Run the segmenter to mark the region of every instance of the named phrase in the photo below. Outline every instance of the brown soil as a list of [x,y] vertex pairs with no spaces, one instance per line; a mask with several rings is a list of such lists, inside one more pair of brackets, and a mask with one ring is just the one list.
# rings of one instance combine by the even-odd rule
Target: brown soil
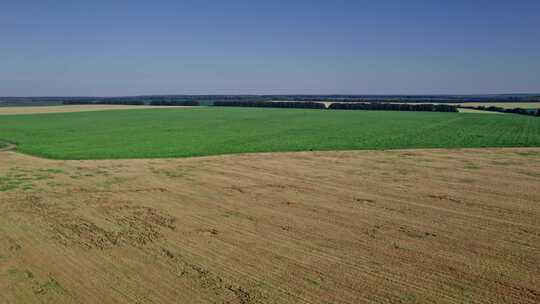
[[92,161],[54,161],[30,157],[13,152],[0,152],[0,303],[540,303],[540,149],[471,149],[467,150],[435,150],[258,154],[182,159]]

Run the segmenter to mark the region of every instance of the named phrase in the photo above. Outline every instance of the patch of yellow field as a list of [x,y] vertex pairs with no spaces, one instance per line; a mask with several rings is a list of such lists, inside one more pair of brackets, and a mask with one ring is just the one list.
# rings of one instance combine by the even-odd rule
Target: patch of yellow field
[[474,109],[470,109],[458,108],[458,111],[461,113],[469,113],[486,114],[509,114],[507,113],[502,112],[488,111],[478,110]]
[[475,107],[482,106],[486,107],[493,106],[504,108],[519,108],[528,109],[532,108],[533,109],[540,108],[540,102],[532,102],[510,103],[505,103],[491,102],[488,102],[484,103],[463,103],[453,104],[456,105],[471,106]]
[[78,112],[91,111],[114,110],[139,109],[164,108],[187,108],[182,106],[146,106],[124,105],[61,105],[59,106],[48,106],[26,107],[0,107],[0,115],[34,114],[55,113],[61,113]]

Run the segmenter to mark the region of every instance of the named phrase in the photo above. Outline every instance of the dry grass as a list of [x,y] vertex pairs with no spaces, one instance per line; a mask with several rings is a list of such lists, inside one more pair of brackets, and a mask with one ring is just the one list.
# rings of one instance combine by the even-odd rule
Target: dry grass
[[[167,108],[163,106],[143,106],[121,105],[67,105],[63,106],[47,106],[25,107],[0,107],[0,115],[32,114],[55,113],[82,112],[90,111],[113,110],[139,109],[162,108]],[[178,108],[176,106],[172,106],[168,108]]]
[[465,103],[457,104],[455,105],[473,106],[475,107],[480,106],[484,106],[486,107],[493,106],[505,108],[522,108],[526,109],[533,108],[533,109],[540,108],[540,102],[528,102],[510,103],[492,102],[489,102],[485,103]]
[[34,158],[11,152],[0,152],[0,303],[461,303],[540,303],[540,149],[531,149],[431,150],[259,154],[183,159],[93,161],[56,161]]
[[507,113],[501,112],[487,111],[472,109],[457,108],[460,113],[469,113],[486,114],[509,114]]

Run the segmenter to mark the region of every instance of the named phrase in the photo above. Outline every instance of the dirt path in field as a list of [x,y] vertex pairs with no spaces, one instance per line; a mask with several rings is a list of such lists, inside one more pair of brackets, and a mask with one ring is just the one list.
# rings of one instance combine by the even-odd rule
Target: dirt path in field
[[[0,152],[7,151],[15,150],[16,146],[16,145],[9,143],[5,143],[5,146],[2,148],[0,148]],[[1,141],[0,143],[2,143]]]
[[36,158],[9,151],[0,153],[0,303],[409,303],[540,303],[540,148],[525,149],[483,149],[276,153],[176,159],[82,161],[58,161]]
[[32,106],[10,107],[0,107],[0,115],[8,115],[31,114],[61,113],[82,112],[92,111],[113,110],[140,109],[167,108],[191,108],[184,106],[146,106],[124,105],[60,105],[58,106]]

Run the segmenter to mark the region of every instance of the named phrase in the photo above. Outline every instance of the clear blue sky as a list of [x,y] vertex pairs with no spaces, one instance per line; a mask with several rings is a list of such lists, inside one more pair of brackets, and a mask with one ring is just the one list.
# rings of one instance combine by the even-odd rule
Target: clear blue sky
[[74,95],[201,94],[233,94],[242,93],[265,94],[322,94],[326,93],[361,94],[447,94],[540,92],[540,0],[497,1],[493,0],[372,1],[354,0],[266,0],[210,0],[114,1],[20,0],[2,2],[0,9],[0,96]]

